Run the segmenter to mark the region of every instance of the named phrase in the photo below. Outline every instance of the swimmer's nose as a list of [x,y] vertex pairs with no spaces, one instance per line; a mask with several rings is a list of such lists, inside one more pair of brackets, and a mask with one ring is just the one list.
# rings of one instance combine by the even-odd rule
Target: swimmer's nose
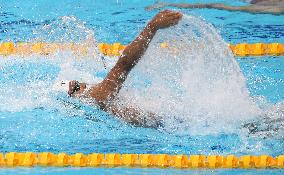
[[71,96],[76,92],[80,90],[80,83],[78,81],[74,80],[69,82],[69,86],[68,95]]

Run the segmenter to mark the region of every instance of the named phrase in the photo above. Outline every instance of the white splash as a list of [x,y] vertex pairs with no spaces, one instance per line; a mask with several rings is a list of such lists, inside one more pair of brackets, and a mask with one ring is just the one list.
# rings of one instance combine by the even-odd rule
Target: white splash
[[[177,26],[171,27],[157,32],[146,53],[136,67],[134,68],[120,93],[120,100],[129,105],[136,105],[143,109],[152,111],[163,117],[167,131],[178,130],[180,132],[191,134],[203,134],[225,132],[232,132],[239,127],[241,122],[254,118],[260,112],[250,97],[246,85],[245,79],[240,69],[227,45],[213,26],[198,18],[184,15],[184,16]],[[164,42],[169,44],[169,48],[161,48],[160,44]],[[150,83],[147,84],[141,84],[145,79]]]
[[33,31],[33,34],[37,37],[33,40],[37,41],[50,42],[48,41],[55,42],[64,43],[69,42],[84,43],[88,43],[89,45],[90,46],[95,43],[94,31],[90,29],[85,26],[85,22],[79,20],[74,16],[63,16],[59,18],[58,18],[50,23],[43,26],[41,26]]
[[[185,16],[177,26],[158,31],[144,56],[130,74],[125,83],[119,95],[121,105],[137,106],[141,109],[157,113],[164,121],[166,130],[177,133],[195,135],[201,135],[236,132],[240,134],[239,128],[242,124],[261,116],[273,115],[273,122],[283,117],[283,102],[276,110],[272,107],[263,110],[258,108],[252,100],[246,87],[245,79],[240,69],[227,45],[213,26],[196,17],[190,16]],[[0,60],[0,67],[3,72],[1,76],[2,86],[0,90],[0,111],[19,112],[33,109],[37,107],[47,107],[60,110],[64,112],[72,110],[65,106],[58,104],[57,91],[65,91],[67,87],[57,87],[58,83],[75,79],[92,84],[100,82],[103,77],[97,76],[98,72],[107,72],[115,63],[117,59],[106,58],[106,71],[98,52],[78,58],[68,50],[47,56],[38,56],[32,55],[24,58],[18,58],[14,56]],[[48,34],[40,39],[56,38],[60,41],[65,40],[75,40],[77,32],[80,40],[84,41],[88,40],[86,36],[93,36],[89,30],[82,27],[81,22],[72,17],[64,17],[45,27],[47,32],[42,31],[40,35]],[[58,71],[47,70],[40,72],[47,64]],[[64,29],[69,28],[66,35],[54,26],[60,26]],[[90,46],[95,49],[95,39],[89,39]],[[164,49],[159,46],[163,42],[168,43],[169,47]],[[25,68],[14,69],[14,65],[21,65]],[[79,31],[72,33],[72,28]],[[22,78],[27,82],[19,82]],[[14,75],[17,79],[11,79]]]

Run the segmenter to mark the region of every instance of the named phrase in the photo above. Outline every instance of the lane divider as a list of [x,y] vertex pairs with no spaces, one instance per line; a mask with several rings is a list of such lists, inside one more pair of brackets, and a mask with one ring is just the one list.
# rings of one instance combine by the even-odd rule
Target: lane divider
[[[75,54],[82,55],[93,54],[94,52],[94,48],[91,48],[88,44],[68,43],[25,43],[23,42],[14,44],[13,42],[2,42],[4,43],[0,43],[0,55],[6,56],[11,55],[18,55],[27,56],[33,54],[40,54],[44,55],[53,54],[59,51],[71,51]],[[102,54],[110,56],[119,56],[125,48],[126,46],[123,45],[119,43],[110,44],[104,43],[99,43],[98,45],[98,49]]]
[[214,169],[219,168],[242,168],[246,169],[253,168],[284,168],[284,155],[280,155],[276,157],[265,155],[256,156],[248,155],[237,157],[233,155],[224,156],[218,155],[179,155],[157,154],[106,154],[94,153],[86,155],[81,153],[78,153],[71,155],[64,153],[55,154],[48,152],[37,153],[31,152],[20,153],[14,152],[9,152],[5,154],[0,153],[0,167],[15,167],[19,166],[28,167],[39,166],[48,167],[52,166],[57,167],[64,167],[68,166],[77,167],[97,167],[101,166],[112,167],[122,166],[131,167],[147,167],[168,168],[166,167],[175,168],[210,168]]
[[230,45],[229,46],[234,54],[237,56],[254,56],[271,55],[284,55],[284,44],[278,43],[267,43],[269,44],[261,43],[250,44],[244,43],[240,43],[242,44]]
[[[5,55],[3,56],[11,55],[15,54],[24,56],[32,54],[42,54],[46,55],[48,54],[52,54],[58,51],[71,50],[76,54],[85,55],[94,52],[87,44],[65,43],[64,44],[60,43],[17,43],[15,44],[11,42],[4,42],[0,44],[0,55]],[[245,57],[246,56],[254,56],[273,55],[277,56],[280,55],[284,55],[284,44],[278,43],[257,43],[253,44],[242,43],[234,45],[229,45],[230,50],[231,49],[235,56]],[[98,43],[98,50],[103,54],[109,56],[117,56],[121,55],[122,51],[125,49],[126,45],[122,45],[121,43],[115,43],[111,44],[103,43]],[[170,46],[166,43],[161,43],[161,48],[167,48]]]
[[117,56],[121,55],[121,54],[125,48],[126,46],[127,45],[123,45],[119,43],[110,44],[104,43],[100,43],[98,46],[100,52],[105,55],[110,56]]

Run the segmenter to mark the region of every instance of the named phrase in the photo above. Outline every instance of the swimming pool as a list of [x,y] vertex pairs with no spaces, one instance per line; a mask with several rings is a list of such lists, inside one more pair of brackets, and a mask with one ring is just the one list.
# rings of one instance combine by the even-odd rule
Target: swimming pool
[[[0,79],[2,86],[0,93],[0,131],[0,152],[23,152],[27,151],[42,152],[46,151],[56,153],[60,152],[75,153],[80,152],[88,154],[93,152],[112,153],[156,153],[179,154],[219,154],[224,155],[231,154],[240,155],[251,154],[255,155],[266,154],[276,156],[284,153],[283,127],[284,61],[283,56],[279,57],[268,56],[262,57],[236,58],[245,76],[250,94],[258,101],[259,105],[267,109],[274,118],[266,123],[259,124],[259,128],[250,134],[242,129],[238,132],[224,132],[212,127],[209,133],[202,127],[195,130],[198,134],[133,127],[126,124],[93,107],[81,104],[74,100],[70,100],[65,93],[56,93],[50,89],[66,62],[75,62],[76,68],[84,70],[91,70],[92,74],[99,78],[105,77],[107,70],[95,71],[94,67],[103,67],[97,64],[90,57],[73,61],[74,54],[66,53],[60,53],[55,56],[44,56],[36,55],[24,58],[17,56],[12,56],[0,59],[1,71]],[[1,31],[0,40],[17,42],[24,41],[32,41],[36,38],[47,42],[64,41],[76,41],[84,39],[94,31],[94,35],[97,41],[110,43],[117,42],[128,43],[138,34],[145,24],[157,11],[145,12],[143,8],[154,1],[111,1],[103,2],[97,1],[60,1],[55,3],[51,1],[12,1],[8,2],[0,1]],[[204,10],[183,10],[184,13],[202,17],[217,28],[226,42],[231,43],[279,42],[284,44],[284,21],[282,16],[262,15],[253,15],[245,13],[202,9]],[[13,173],[44,174],[53,174],[62,173],[69,174],[82,173],[87,174],[95,173],[124,174],[128,173],[185,174],[194,173],[207,174],[207,170],[201,171],[147,169],[70,169],[66,168],[56,169],[34,168],[36,169],[0,169],[0,173],[5,174]],[[241,170],[219,170],[215,173],[244,174],[248,173]],[[282,170],[258,170],[258,173],[268,174],[267,172],[283,174]],[[52,29],[57,29],[54,34],[42,26],[52,24]],[[223,1],[232,4],[244,4],[243,2],[231,1]],[[115,62],[110,59],[109,68]],[[63,25],[63,30],[57,27]]]

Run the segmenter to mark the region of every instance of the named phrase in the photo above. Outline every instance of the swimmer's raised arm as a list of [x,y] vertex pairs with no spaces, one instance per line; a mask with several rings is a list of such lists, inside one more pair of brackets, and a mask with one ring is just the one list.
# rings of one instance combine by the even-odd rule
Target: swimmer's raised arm
[[[115,66],[111,70],[103,81],[97,85],[92,87],[87,91],[85,91],[87,85],[76,81],[71,81],[69,84],[69,89],[68,94],[71,96],[80,96],[83,94],[84,96],[89,97],[97,101],[98,105],[104,110],[111,113],[128,122],[138,126],[155,127],[159,126],[159,122],[156,119],[154,114],[142,112],[139,108],[135,108],[126,106],[120,106],[116,105],[113,101],[121,88],[129,73],[132,69],[137,63],[143,55],[148,47],[148,46],[158,29],[166,28],[177,24],[180,19],[182,18],[182,13],[166,10],[159,13],[148,23],[144,29],[137,38],[126,47]],[[147,115],[147,120],[144,116]]]
[[[278,4],[271,3],[271,4],[268,3],[264,5],[264,4],[257,3],[247,6],[231,6],[223,4],[218,3],[198,4],[192,4],[182,3],[178,4],[162,3],[149,6],[144,9],[149,10],[158,9],[164,7],[169,6],[181,8],[188,8],[192,9],[196,8],[200,9],[202,8],[215,9],[231,11],[241,11],[251,13],[257,13],[268,14],[279,15],[284,14],[284,2],[278,2]],[[280,3],[281,3],[283,4],[281,5]]]
[[180,19],[182,15],[179,13],[166,10],[159,13],[148,23],[144,29],[137,38],[126,47],[121,56],[116,64],[111,70],[106,77],[101,83],[94,87],[90,90],[88,92],[91,97],[96,99],[99,103],[103,103],[114,98],[121,88],[123,83],[127,77],[132,68],[136,65],[139,60],[143,55],[148,47],[148,46],[155,34],[157,30],[171,26],[177,24]]

